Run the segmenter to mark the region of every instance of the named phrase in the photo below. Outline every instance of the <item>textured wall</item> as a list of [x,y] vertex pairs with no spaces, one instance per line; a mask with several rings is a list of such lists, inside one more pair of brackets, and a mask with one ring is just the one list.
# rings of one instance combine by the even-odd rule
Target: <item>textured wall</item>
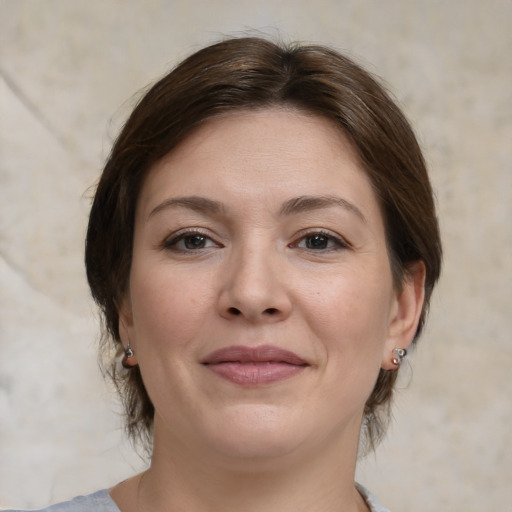
[[252,28],[287,38],[327,42],[349,52],[388,82],[416,127],[428,158],[437,194],[446,253],[444,275],[433,304],[429,326],[403,380],[388,441],[361,465],[359,477],[395,512],[510,510],[512,463],[512,313],[512,58],[512,2],[508,0],[262,0],[170,1],[74,0],[0,0],[0,505],[35,506],[111,484],[141,467],[141,460],[122,439],[117,405],[95,366],[96,318],[86,287],[82,261],[83,239],[89,201],[88,189],[94,182],[116,131],[133,103],[133,93],[160,75],[182,57],[207,42]]

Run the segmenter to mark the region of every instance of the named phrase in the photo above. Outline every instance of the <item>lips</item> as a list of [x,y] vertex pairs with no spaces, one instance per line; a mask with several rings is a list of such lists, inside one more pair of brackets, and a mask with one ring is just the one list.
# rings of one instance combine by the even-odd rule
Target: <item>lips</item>
[[256,347],[234,346],[218,350],[210,354],[201,362],[208,369],[217,375],[234,383],[247,386],[258,386],[272,383],[295,376],[309,366],[307,362],[294,353],[271,345],[265,345]]

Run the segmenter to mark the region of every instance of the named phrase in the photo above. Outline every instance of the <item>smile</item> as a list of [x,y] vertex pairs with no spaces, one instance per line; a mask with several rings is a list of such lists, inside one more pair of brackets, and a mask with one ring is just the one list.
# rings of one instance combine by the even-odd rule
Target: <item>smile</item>
[[217,375],[236,384],[247,386],[258,386],[272,383],[289,378],[303,371],[309,364],[301,358],[292,352],[268,345],[255,347],[233,346],[218,350],[210,354],[201,363]]

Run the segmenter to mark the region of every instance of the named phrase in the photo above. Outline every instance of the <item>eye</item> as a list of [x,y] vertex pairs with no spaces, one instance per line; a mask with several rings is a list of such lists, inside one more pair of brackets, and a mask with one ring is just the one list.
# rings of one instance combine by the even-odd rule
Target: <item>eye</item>
[[163,244],[166,249],[183,252],[196,251],[212,247],[219,247],[219,245],[208,236],[201,232],[191,231],[181,232],[167,240]]
[[341,238],[328,232],[318,231],[316,232],[309,233],[303,236],[291,246],[312,251],[326,251],[349,248],[349,244]]

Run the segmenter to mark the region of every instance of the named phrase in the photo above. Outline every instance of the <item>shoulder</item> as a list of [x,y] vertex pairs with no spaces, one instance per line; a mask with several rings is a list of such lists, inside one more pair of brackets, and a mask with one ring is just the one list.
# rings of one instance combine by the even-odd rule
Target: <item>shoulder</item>
[[[108,490],[105,489],[86,496],[78,496],[71,500],[53,505],[35,512],[121,512],[110,496]],[[23,512],[18,510],[6,510],[3,512]]]
[[[69,501],[53,505],[35,512],[121,512],[110,496],[108,490],[105,489],[86,496],[79,496]],[[358,490],[365,500],[371,512],[390,512],[383,507],[372,493],[360,484],[355,484]],[[24,512],[19,510],[10,509],[2,512]]]
[[383,507],[377,499],[374,494],[367,489],[363,486],[357,483],[356,482],[356,487],[368,506],[371,512],[389,512],[389,510]]

